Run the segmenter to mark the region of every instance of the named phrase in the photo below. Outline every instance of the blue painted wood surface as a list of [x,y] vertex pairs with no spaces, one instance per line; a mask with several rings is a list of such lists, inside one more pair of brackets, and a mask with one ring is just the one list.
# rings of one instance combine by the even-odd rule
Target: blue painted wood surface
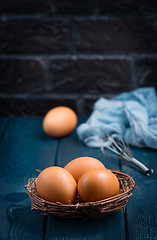
[[135,158],[139,160],[149,168],[151,168],[154,170],[154,174],[149,177],[144,174],[137,168],[131,165],[122,163],[122,171],[131,176],[132,176],[136,183],[136,187],[139,189],[135,189],[133,193],[133,197],[129,201],[127,205],[126,214],[127,236],[128,239],[147,240],[147,239],[156,240],[157,238],[157,150],[144,149],[132,148],[133,153]]
[[[141,161],[149,167],[154,169],[154,176],[148,177],[132,165],[121,162],[117,159],[113,159],[105,158],[99,149],[89,148],[79,141],[75,130],[71,135],[59,140],[48,137],[43,131],[42,126],[42,118],[1,118],[0,121],[0,217],[0,240],[17,239],[39,239],[94,239],[121,239],[135,239],[142,240],[146,239],[157,240],[157,151],[149,149],[144,149],[132,148],[135,157]],[[44,216],[40,213],[36,211],[31,211],[31,202],[24,187],[30,177],[36,177],[40,173],[36,170],[41,170],[52,165],[65,166],[70,160],[80,156],[89,156],[97,158],[103,162],[107,168],[119,169],[133,177],[138,188],[133,190],[133,195],[129,200],[125,212],[121,211],[104,217],[103,218],[82,220],[78,219],[74,220],[69,219],[67,220],[56,217]],[[78,124],[85,121],[85,118],[81,118]]]

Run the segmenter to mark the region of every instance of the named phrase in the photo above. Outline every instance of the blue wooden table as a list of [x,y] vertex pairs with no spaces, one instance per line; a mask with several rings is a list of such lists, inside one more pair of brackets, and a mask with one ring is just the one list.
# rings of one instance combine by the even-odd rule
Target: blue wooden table
[[[135,157],[149,167],[154,169],[154,175],[151,177],[146,176],[135,167],[120,161],[117,159],[113,160],[104,157],[99,149],[89,148],[79,141],[75,130],[71,135],[59,140],[51,138],[45,135],[42,129],[42,118],[22,118],[1,118],[0,121],[0,240],[22,240],[65,239],[90,239],[97,240],[101,239],[110,240],[136,239],[141,240],[157,240],[157,151],[149,149],[144,149],[132,148]],[[135,181],[137,189],[134,188],[133,195],[129,200],[125,212],[122,210],[113,214],[101,218],[84,220],[78,219],[61,219],[57,217],[43,216],[40,212],[31,210],[31,202],[24,187],[30,177],[37,177],[39,173],[37,170],[42,170],[47,167],[54,165],[63,166],[72,159],[81,156],[90,156],[98,159],[104,163],[107,168],[114,169],[119,169],[125,173],[130,175]],[[78,124],[85,121],[85,118],[81,118]]]

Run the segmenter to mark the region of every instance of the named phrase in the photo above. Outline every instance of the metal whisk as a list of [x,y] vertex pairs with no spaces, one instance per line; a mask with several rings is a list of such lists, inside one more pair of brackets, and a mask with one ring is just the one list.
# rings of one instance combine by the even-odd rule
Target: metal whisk
[[[118,136],[119,140],[114,140],[111,136],[107,135],[106,135],[104,141],[103,140],[103,145],[101,146],[101,150],[103,154],[103,155],[108,156],[108,155],[112,157],[118,156],[120,160],[125,160],[134,164],[140,168],[142,170],[149,176],[149,175],[153,174],[153,169],[149,169],[143,164],[139,161],[133,157],[133,154],[129,147],[129,145],[127,144],[122,136]],[[111,151],[109,152],[104,150],[104,147]],[[107,142],[109,143],[111,144],[107,144]]]

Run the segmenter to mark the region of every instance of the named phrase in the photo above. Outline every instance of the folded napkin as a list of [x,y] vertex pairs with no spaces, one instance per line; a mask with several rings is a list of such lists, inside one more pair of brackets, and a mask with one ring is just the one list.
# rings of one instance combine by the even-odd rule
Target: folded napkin
[[116,139],[120,135],[124,137],[125,141],[129,144],[140,147],[148,147],[152,148],[157,149],[157,98],[155,88],[151,87],[146,87],[144,88],[139,88],[133,91],[123,93],[109,100],[103,97],[97,100],[94,105],[93,111],[89,118],[88,118],[86,122],[78,126],[77,131],[78,136],[80,140],[84,142],[87,146],[92,147],[99,147],[103,145],[104,138],[105,134],[109,134],[112,138]]

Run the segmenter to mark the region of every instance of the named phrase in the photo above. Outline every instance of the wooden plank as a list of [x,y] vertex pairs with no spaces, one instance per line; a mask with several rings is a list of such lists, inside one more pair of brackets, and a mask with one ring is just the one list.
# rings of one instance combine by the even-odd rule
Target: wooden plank
[[[57,163],[58,165],[63,167],[70,161],[75,158],[83,156],[87,156],[96,158],[100,160],[104,164],[106,168],[113,169],[119,169],[119,160],[117,159],[114,160],[106,157],[103,155],[100,149],[87,147],[84,143],[79,140],[75,130],[72,134],[61,140],[59,146],[59,154],[57,159]],[[80,118],[79,121],[78,125],[85,121],[86,118]]]
[[10,122],[6,132],[3,140],[0,146],[1,166],[0,173],[1,179],[13,182],[18,182],[18,184],[24,185],[30,177],[36,177],[39,173],[35,170],[41,170],[49,166],[53,165],[55,161],[55,157],[57,146],[57,141],[49,137],[43,132],[42,127],[42,118],[13,118]]
[[[92,240],[101,239],[110,239],[108,240],[117,239],[122,239],[120,240],[126,239],[125,233],[125,229],[124,212],[120,210],[120,212],[109,215],[102,218],[94,219],[81,220],[76,219],[70,220],[72,219],[62,219],[55,217],[48,217],[48,222],[46,230],[46,239],[88,239],[94,239]],[[75,130],[71,135],[61,140],[59,145],[59,149],[57,163],[59,166],[63,166],[71,160],[77,157],[84,156],[89,156],[94,157],[100,160],[104,163],[107,168],[119,169],[119,160],[114,160],[108,159],[104,157],[99,149],[95,149],[87,147],[80,141],[79,141]],[[82,123],[84,120],[82,118]]]
[[43,239],[46,217],[42,216],[37,212],[31,212],[30,207],[30,202],[27,195],[23,193],[12,193],[12,197],[10,194],[4,196],[4,195],[0,197],[0,217],[1,215],[0,224],[0,239],[3,240],[22,240],[20,239],[27,240],[27,239],[34,240],[39,240]]
[[1,116],[0,121],[0,140],[1,142],[5,132],[5,130],[7,127],[9,120],[8,118],[4,117],[2,118]]
[[49,166],[54,165],[57,149],[57,140],[52,139],[45,135],[42,129],[42,118],[12,118],[8,126],[0,145],[1,166],[0,169],[0,216],[1,214],[0,223],[0,239],[20,239],[39,239],[37,240],[43,239],[45,230],[44,231],[47,218],[39,213],[40,212],[31,211],[31,203],[26,190],[24,187],[30,177],[36,177],[40,173],[35,170],[39,169],[41,170]]
[[129,199],[126,210],[126,216],[125,214],[126,219],[127,231],[127,239],[144,240],[148,239],[153,240],[157,239],[157,182],[157,151],[149,149],[144,149],[132,148],[135,158],[139,160],[143,163],[148,167],[154,169],[154,174],[150,178],[144,174],[138,169],[132,165],[124,163],[122,163],[122,171],[130,175],[135,180],[136,186],[139,189],[134,189],[133,196]]
[[92,240],[108,239],[112,240],[119,239],[126,239],[125,236],[125,229],[122,229],[121,225],[123,225],[123,213],[121,212],[119,213],[115,213],[102,218],[94,219],[83,220],[79,219],[62,219],[55,217],[48,217],[48,222],[46,232],[46,238],[44,239],[69,239],[80,240],[84,239],[84,240],[88,239]]

